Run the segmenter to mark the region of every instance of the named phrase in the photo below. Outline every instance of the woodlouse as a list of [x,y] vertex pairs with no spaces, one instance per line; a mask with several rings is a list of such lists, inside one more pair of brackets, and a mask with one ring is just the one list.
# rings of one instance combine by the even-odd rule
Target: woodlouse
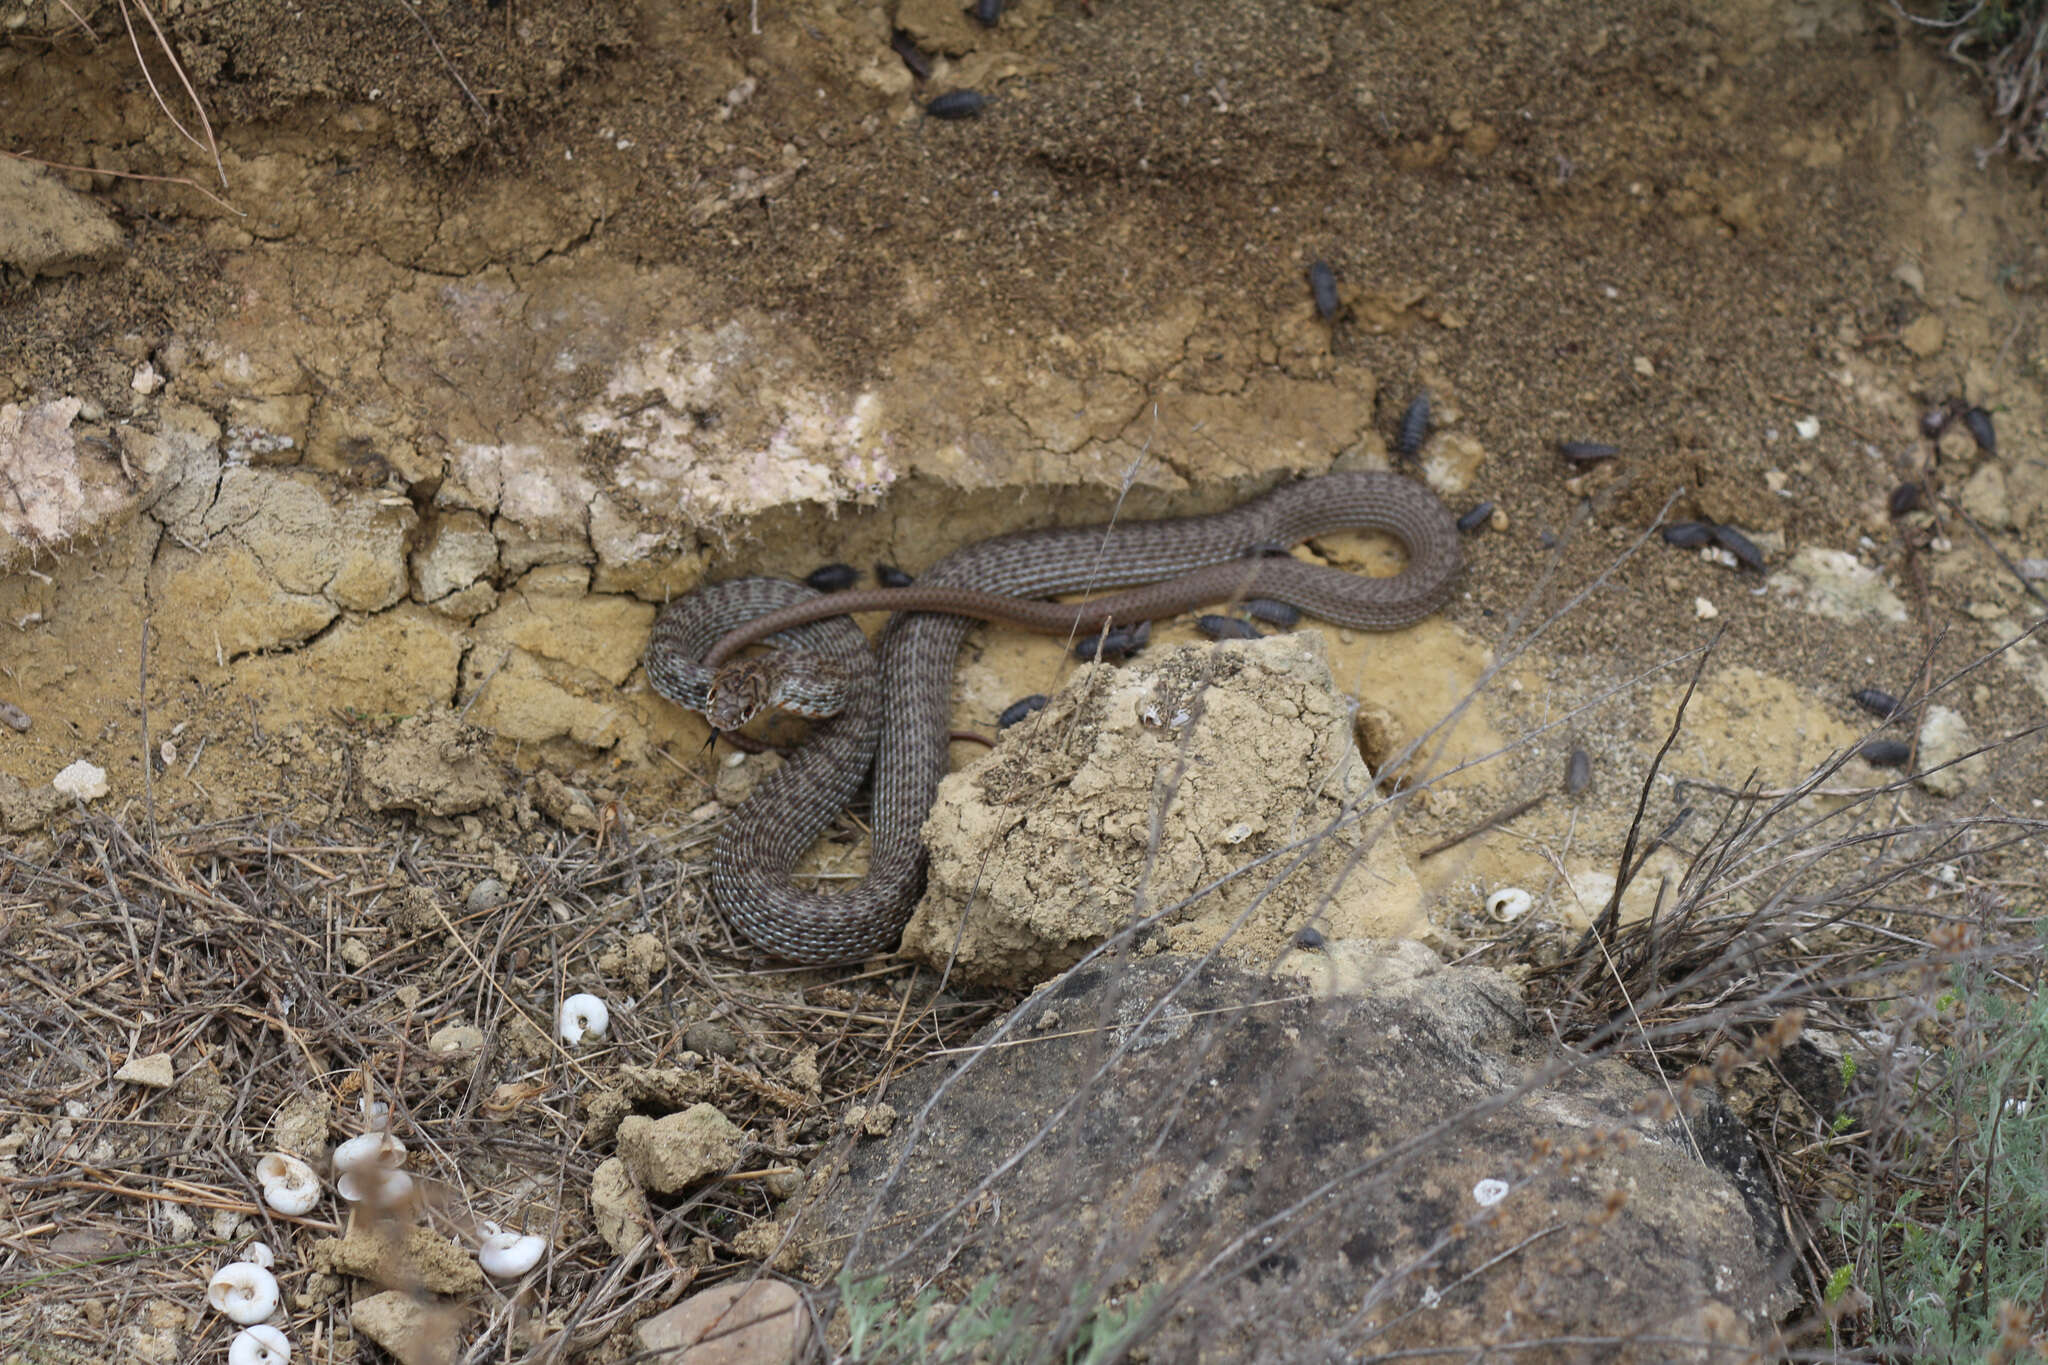
[[1149,641],[1151,630],[1151,621],[1144,621],[1130,627],[1114,627],[1106,632],[1081,639],[1075,645],[1073,651],[1076,657],[1085,661],[1118,662],[1142,650]]
[[1429,395],[1425,390],[1412,400],[1405,412],[1397,430],[1395,445],[1397,452],[1404,457],[1413,457],[1420,449],[1428,437],[1432,415]]
[[1733,555],[1742,566],[1761,573],[1766,566],[1760,549],[1736,528],[1717,523],[1713,527],[1713,538],[1716,544]]
[[1877,767],[1901,767],[1910,759],[1913,747],[1905,741],[1883,739],[1867,741],[1857,752],[1865,761]]
[[1903,516],[1922,505],[1923,486],[1917,482],[1906,482],[1898,485],[1891,492],[1888,498],[1888,509],[1891,517],[1896,518]]
[[1033,694],[1015,701],[1001,713],[996,721],[998,730],[1004,730],[1018,723],[1048,705],[1050,698],[1044,694]]
[[1289,630],[1299,623],[1303,613],[1291,604],[1273,599],[1251,598],[1245,600],[1241,606],[1249,617]]
[[1973,406],[1962,414],[1962,418],[1974,441],[1981,450],[1993,454],[1997,454],[1997,439],[1991,413],[1982,407]]
[[1712,542],[1714,537],[1714,528],[1712,523],[1696,521],[1673,523],[1663,528],[1661,534],[1667,543],[1680,548],[1692,549],[1704,547]]
[[988,102],[985,96],[975,90],[961,89],[936,96],[925,105],[927,115],[941,119],[958,120],[976,117],[984,110]]
[[1262,633],[1247,621],[1233,617],[1215,614],[1205,614],[1197,618],[1196,626],[1204,635],[1213,640],[1264,638]]
[[1324,261],[1318,259],[1309,266],[1307,274],[1318,315],[1326,320],[1334,319],[1339,311],[1340,302],[1334,270]]
[[1875,688],[1864,688],[1851,693],[1850,698],[1854,703],[1871,714],[1888,721],[1901,716],[1903,708],[1899,700],[1885,691]]
[[1322,948],[1325,944],[1325,936],[1312,926],[1304,926],[1295,933],[1293,940],[1294,947],[1303,950],[1314,950]]
[[1495,511],[1495,504],[1490,501],[1482,501],[1457,519],[1457,528],[1461,533],[1470,534],[1484,527],[1491,519]]
[[883,587],[898,588],[911,586],[915,581],[913,576],[896,566],[878,561],[874,567],[876,580]]
[[976,0],[969,12],[976,21],[985,27],[992,28],[997,26],[1004,7],[1004,0]]
[[1922,414],[1919,425],[1922,436],[1931,441],[1936,440],[1946,431],[1953,417],[1952,411],[1946,405],[1930,409]]
[[930,60],[919,48],[907,32],[899,29],[892,32],[891,47],[916,80],[921,82],[929,79],[931,72]]
[[1566,768],[1565,787],[1568,794],[1575,796],[1585,791],[1590,784],[1591,777],[1590,758],[1584,747],[1575,745],[1569,755]]
[[860,580],[859,570],[846,563],[830,563],[813,570],[804,580],[807,585],[820,593],[831,593],[847,590]]
[[1569,462],[1580,464],[1599,462],[1617,457],[1621,452],[1619,447],[1609,444],[1581,441],[1563,441],[1557,445],[1558,452]]

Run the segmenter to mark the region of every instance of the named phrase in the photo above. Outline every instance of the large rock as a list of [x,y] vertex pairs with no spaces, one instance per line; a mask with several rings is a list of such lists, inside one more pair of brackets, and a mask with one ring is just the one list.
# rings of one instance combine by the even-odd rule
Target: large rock
[[972,980],[1028,984],[1073,964],[1084,952],[1143,917],[1167,909],[1159,937],[1180,951],[1222,950],[1245,961],[1269,961],[1310,921],[1329,939],[1412,935],[1423,923],[1420,890],[1383,818],[1351,818],[1372,801],[1373,776],[1356,750],[1350,704],[1335,688],[1319,630],[1269,638],[1176,648],[1123,668],[1084,668],[1046,708],[1008,732],[995,752],[945,779],[924,833],[932,855],[928,890],[905,932],[904,948]]
[[908,1304],[928,1278],[942,1296],[936,1315],[986,1284],[1026,1338],[1041,1340],[1065,1312],[1125,1311],[1152,1293],[1157,1312],[1144,1320],[1143,1359],[1279,1363],[1413,1352],[1455,1360],[1501,1340],[1531,1343],[1516,1361],[1685,1361],[1733,1358],[1765,1343],[1788,1300],[1777,1265],[1784,1248],[1779,1214],[1744,1130],[1716,1100],[1681,1118],[1665,1117],[1665,1086],[1619,1063],[1560,1060],[1527,1024],[1513,987],[1490,971],[1444,968],[1421,946],[1406,943],[1373,970],[1350,973],[1361,994],[1318,998],[1298,981],[1175,956],[1083,967],[1033,998],[977,1052],[929,1063],[893,1084],[889,1099],[907,1117],[883,1140],[849,1139],[798,1224],[815,1280],[887,1276],[882,1301]]

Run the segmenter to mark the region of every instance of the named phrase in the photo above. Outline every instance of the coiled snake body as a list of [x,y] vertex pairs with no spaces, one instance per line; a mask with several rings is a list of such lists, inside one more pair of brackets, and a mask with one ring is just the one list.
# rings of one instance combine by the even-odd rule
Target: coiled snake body
[[[727,727],[774,693],[773,670],[746,659],[718,685],[718,667],[744,645],[763,639],[828,660],[822,690],[840,710],[814,728],[808,742],[761,782],[722,829],[713,852],[712,894],[719,911],[738,932],[763,949],[797,962],[824,964],[855,960],[894,947],[923,887],[926,863],[921,831],[948,765],[950,681],[959,647],[976,616],[1052,633],[1094,633],[1107,618],[1127,624],[1251,595],[1283,600],[1333,624],[1376,630],[1404,627],[1434,612],[1448,596],[1461,559],[1452,515],[1426,487],[1394,474],[1356,470],[1294,482],[1222,514],[1019,533],[968,546],[943,559],[910,587],[822,595],[785,579],[750,578],[714,585],[668,606],[657,619],[644,663],[655,690]],[[791,879],[798,859],[856,795],[873,757],[872,847],[868,875],[849,891],[802,890]],[[1364,577],[1265,552],[1344,528],[1387,531],[1404,543],[1410,562],[1393,578]],[[844,612],[897,610],[882,637],[879,668],[864,636]],[[1016,600],[1147,584],[1078,606]]]

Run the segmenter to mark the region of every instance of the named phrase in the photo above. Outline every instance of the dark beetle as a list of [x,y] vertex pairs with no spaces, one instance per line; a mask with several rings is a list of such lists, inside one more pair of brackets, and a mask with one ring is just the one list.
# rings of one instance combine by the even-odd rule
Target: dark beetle
[[1322,948],[1326,941],[1324,935],[1312,926],[1304,926],[1295,933],[1293,940],[1294,948],[1311,951]]
[[1711,543],[1714,537],[1714,527],[1712,523],[1693,521],[1676,523],[1664,527],[1661,533],[1664,540],[1674,546],[1688,549],[1701,548]]
[[1919,424],[1922,435],[1930,441],[1938,439],[1947,429],[1953,417],[1951,409],[1945,405],[1924,411]]
[[1262,633],[1248,622],[1237,618],[1221,615],[1208,614],[1197,617],[1196,626],[1204,635],[1213,640],[1264,638]]
[[993,28],[997,25],[1004,7],[1003,0],[977,0],[968,11],[976,21],[985,27]]
[[1431,406],[1428,393],[1424,391],[1413,400],[1406,410],[1397,431],[1395,445],[1397,452],[1404,457],[1412,457],[1420,450],[1429,433],[1431,418]]
[[1590,758],[1584,747],[1575,745],[1571,751],[1567,762],[1565,785],[1568,794],[1575,796],[1586,790],[1591,780]]
[[1302,612],[1291,604],[1273,599],[1253,598],[1244,601],[1242,605],[1246,614],[1252,618],[1290,630],[1301,621]]
[[1716,543],[1735,557],[1742,566],[1761,573],[1766,566],[1759,548],[1740,532],[1726,525],[1714,524],[1713,537]]
[[1565,441],[1558,444],[1558,451],[1569,462],[1580,464],[1599,462],[1617,457],[1621,452],[1619,447],[1602,443],[1578,441]]
[[958,120],[976,117],[983,111],[988,102],[985,96],[973,90],[961,89],[937,96],[926,104],[925,109],[928,115],[941,119]]
[[1917,482],[1905,482],[1894,488],[1888,497],[1888,509],[1891,517],[1896,518],[1903,516],[1921,506],[1924,486]]
[[997,721],[998,730],[1005,730],[1045,707],[1049,702],[1049,697],[1044,694],[1032,694],[1016,701],[1001,713]]
[[1887,721],[1899,717],[1902,713],[1902,704],[1890,694],[1877,688],[1865,688],[1851,693],[1851,700],[1864,710]]
[[832,563],[817,568],[805,577],[805,583],[820,593],[831,593],[843,591],[852,587],[860,578],[859,571],[849,564],[841,563]]
[[1981,450],[1993,454],[1997,454],[1997,441],[1991,413],[1983,408],[1973,406],[1962,414],[1962,418],[1974,441]]
[[896,588],[908,587],[915,581],[913,576],[896,566],[877,561],[875,568],[875,576],[881,587]]
[[1492,501],[1482,501],[1457,519],[1456,525],[1459,531],[1467,534],[1477,531],[1489,523],[1496,509]]
[[1340,309],[1340,303],[1334,271],[1325,261],[1317,260],[1310,265],[1307,274],[1318,315],[1326,320],[1334,319]]
[[1901,767],[1909,760],[1913,746],[1903,741],[1880,739],[1866,742],[1858,751],[1860,757],[1875,767]]

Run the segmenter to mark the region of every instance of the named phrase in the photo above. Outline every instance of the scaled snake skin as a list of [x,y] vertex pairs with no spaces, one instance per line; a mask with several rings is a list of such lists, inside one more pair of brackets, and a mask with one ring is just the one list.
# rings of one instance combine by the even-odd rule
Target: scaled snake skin
[[[958,649],[977,616],[1055,633],[1093,634],[1107,616],[1122,625],[1250,596],[1280,599],[1332,624],[1374,630],[1400,628],[1432,614],[1447,597],[1460,565],[1458,534],[1450,511],[1420,483],[1389,473],[1353,470],[1290,483],[1222,514],[1026,532],[986,540],[945,557],[908,588],[822,594],[786,579],[746,578],[710,586],[666,607],[656,621],[644,664],[656,692],[682,705],[705,711],[713,672],[743,645],[759,640],[824,656],[844,675],[845,706],[759,784],[724,825],[713,849],[711,894],[726,922],[756,946],[794,962],[821,965],[853,961],[894,948],[925,883],[926,856],[920,833],[949,764],[950,684]],[[857,794],[873,758],[872,847],[868,875],[848,891],[826,892],[801,889],[791,879],[795,864]],[[1403,542],[1410,562],[1396,577],[1369,578],[1268,553],[1319,534],[1348,529],[1387,531]],[[882,636],[879,662],[847,611],[897,610]],[[1077,606],[1012,600],[1151,584]]]

